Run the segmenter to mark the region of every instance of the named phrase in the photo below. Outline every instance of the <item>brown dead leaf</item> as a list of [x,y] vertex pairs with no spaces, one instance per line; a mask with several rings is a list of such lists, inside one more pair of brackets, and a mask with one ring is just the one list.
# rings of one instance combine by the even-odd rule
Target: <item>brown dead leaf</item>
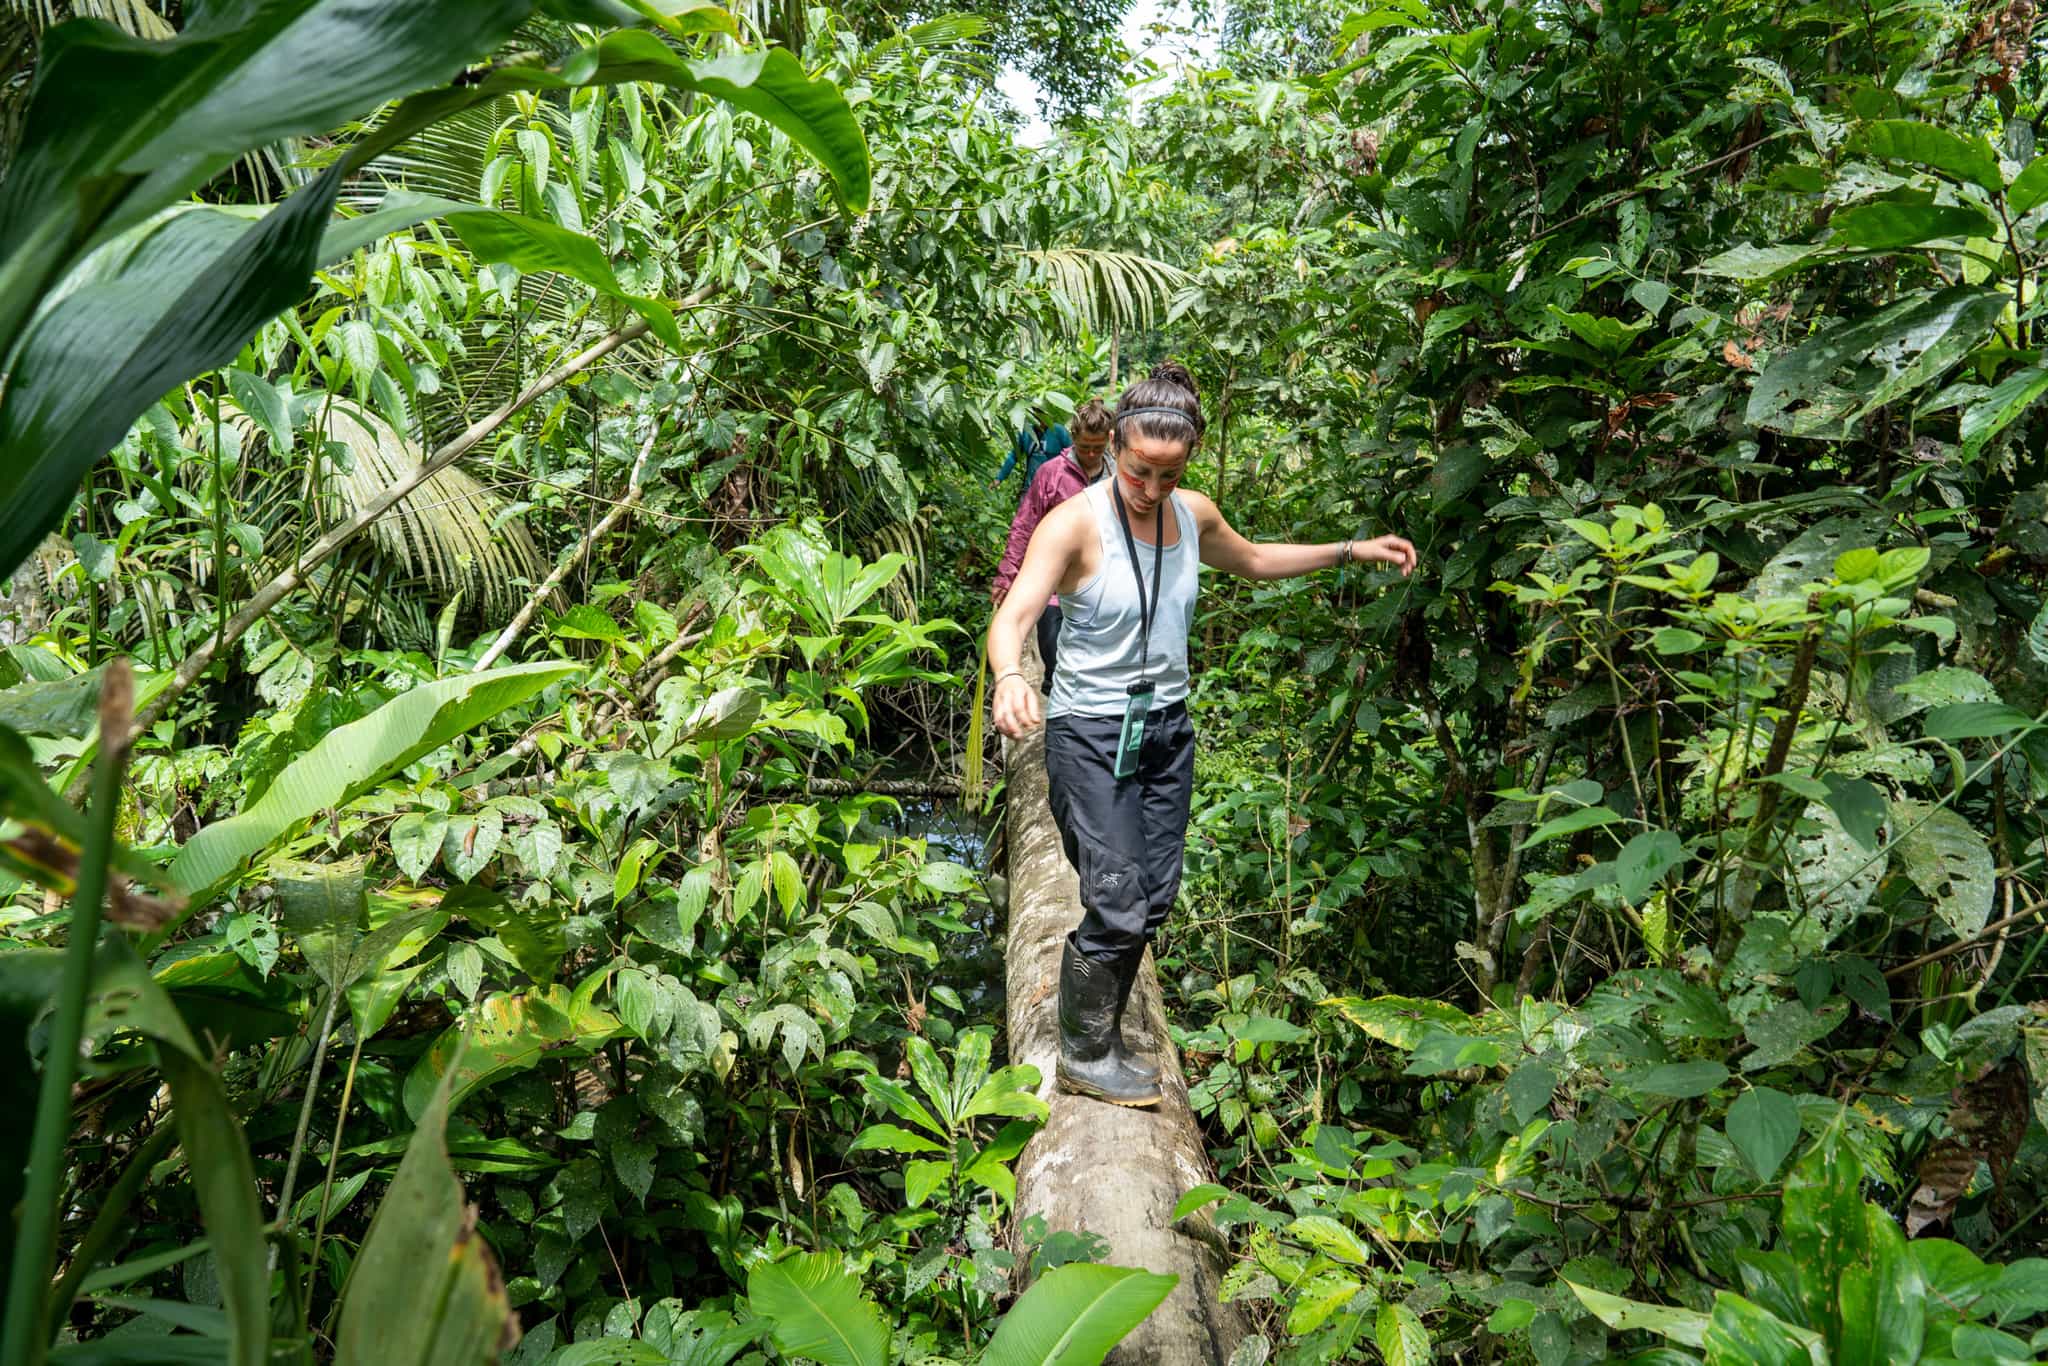
[[1726,340],[1723,345],[1722,354],[1724,361],[1733,368],[1744,371],[1753,371],[1755,367],[1750,355],[1744,351],[1732,340]]

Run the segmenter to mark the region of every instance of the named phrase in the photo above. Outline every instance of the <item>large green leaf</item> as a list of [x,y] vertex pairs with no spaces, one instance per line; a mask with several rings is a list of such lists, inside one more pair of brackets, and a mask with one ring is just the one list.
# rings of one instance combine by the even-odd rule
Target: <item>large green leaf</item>
[[836,634],[846,620],[901,572],[910,560],[903,554],[889,554],[870,564],[831,550],[814,527],[780,526],[746,549],[787,601],[803,615],[813,630],[821,634]]
[[430,1097],[392,1183],[373,1219],[343,1293],[335,1366],[437,1366],[441,1363],[478,1363],[496,1360],[512,1311],[490,1249],[475,1233],[475,1217],[449,1161],[444,1133],[457,1069],[450,1069]]
[[1888,1212],[1867,1204],[1863,1210],[1869,1253],[1865,1260],[1844,1270],[1840,1283],[1840,1335],[1835,1343],[1834,1366],[1881,1366],[1919,1360],[1926,1331],[1926,1288],[1917,1260],[1911,1255],[1901,1231]]
[[1726,1121],[1727,1136],[1748,1163],[1759,1180],[1769,1181],[1797,1143],[1802,1128],[1798,1106],[1789,1096],[1771,1089],[1759,1087],[1744,1092],[1729,1109]]
[[1945,239],[1958,240],[1989,236],[1997,227],[1987,212],[1975,206],[1883,201],[1855,205],[1837,213],[1831,222],[1831,245],[1879,250],[1897,249]]
[[1691,1347],[1703,1346],[1707,1328],[1708,1316],[1695,1310],[1633,1301],[1567,1280],[1567,1284],[1584,1306],[1609,1327],[1622,1332],[1647,1331]]
[[[407,0],[249,0],[196,8],[182,34],[163,43],[138,39],[106,24],[72,22],[47,32],[17,149],[0,195],[0,352],[6,353],[40,295],[92,246],[179,200],[252,148],[334,127],[392,98],[440,83],[461,71],[469,58],[497,48],[532,8],[530,0],[457,0],[432,6]],[[305,276],[277,281],[296,298]]]
[[1939,376],[1982,342],[2009,301],[1998,289],[1957,286],[1933,293],[1913,295],[1866,319],[1840,326],[1775,358],[1754,383],[1745,415],[1751,424],[1790,434],[1840,440],[1852,435],[1856,418]]
[[[0,954],[0,1107],[19,1120],[0,1127],[0,1209],[15,1210],[23,1197],[32,1126],[25,1119],[36,1111],[39,1080],[28,1049],[30,1029],[55,993],[60,978],[63,955],[60,950],[24,949]],[[0,1285],[6,1285],[15,1239],[0,1239]]]
[[201,1218],[214,1250],[221,1299],[229,1327],[228,1361],[234,1366],[262,1366],[269,1358],[269,1272],[266,1260],[267,1242],[250,1152],[221,1080],[171,1000],[124,941],[113,938],[103,945],[95,966],[87,1030],[90,1038],[130,1029],[152,1040],[171,1100],[180,1143],[200,1207]]
[[1744,1297],[1724,1291],[1717,1294],[1703,1340],[1708,1366],[1830,1366],[1824,1342],[1812,1331],[1786,1323]]
[[347,991],[361,976],[379,966],[409,935],[445,915],[445,909],[417,909],[390,916],[372,928],[365,924],[368,907],[362,861],[340,864],[278,864],[272,870],[282,924],[317,975],[334,991]]
[[1413,1050],[1434,1026],[1463,1034],[1476,1034],[1481,1032],[1473,1018],[1453,1005],[1430,999],[1388,995],[1374,998],[1334,997],[1319,1001],[1320,1006],[1334,1010],[1350,1023],[1373,1038],[1404,1050]]
[[1986,924],[1996,893],[1996,863],[1982,835],[1952,809],[1909,801],[1895,801],[1892,805],[1894,827],[1902,832],[1894,850],[1900,868],[1931,901],[1938,916],[1958,938],[1974,934]]
[[1177,1276],[1087,1263],[1069,1263],[1045,1274],[1014,1304],[998,1327],[982,1358],[982,1366],[1094,1366],[1157,1307],[1177,1283]]
[[888,1366],[890,1335],[876,1304],[862,1295],[859,1277],[847,1269],[838,1253],[810,1253],[756,1267],[748,1278],[748,1302],[754,1313],[771,1323],[774,1343],[786,1356],[816,1361],[822,1366]]
[[258,800],[235,817],[204,828],[182,848],[170,871],[173,885],[199,899],[237,873],[243,863],[300,822],[351,799],[399,769],[573,673],[579,665],[539,662],[441,680],[415,687],[362,718],[329,732],[311,749],[287,765]]
[[1387,1366],[1426,1366],[1431,1359],[1431,1344],[1427,1330],[1414,1310],[1403,1304],[1388,1302],[1381,1305],[1375,1323],[1375,1341]]
[[300,299],[343,175],[338,165],[254,224],[241,214],[204,208],[177,213],[107,247],[84,269],[85,281],[28,322],[11,362],[13,372],[0,405],[0,494],[11,511],[0,529],[0,572],[11,572],[61,517],[90,466],[117,442],[146,407],[182,380],[231,361],[262,321]]
[[2021,218],[2048,199],[2048,154],[2035,156],[2014,179],[2007,192],[2007,206],[2014,218]]
[[450,1105],[458,1103],[469,1093],[508,1074],[530,1068],[546,1056],[573,1058],[589,1054],[615,1035],[621,1027],[616,1017],[593,1003],[594,994],[605,978],[600,972],[573,990],[559,984],[526,993],[493,995],[475,1005],[460,1022],[442,1034],[413,1067],[404,1084],[403,1097],[408,1113],[421,1115],[445,1082],[450,1084]]
[[1868,1249],[1868,1235],[1860,1189],[1861,1170],[1854,1156],[1837,1132],[1829,1134],[1804,1154],[1785,1179],[1780,1217],[1780,1246],[1795,1262],[1809,1323],[1823,1325],[1839,1322],[1838,1287],[1843,1270],[1864,1262]]
[[1831,940],[1866,910],[1884,876],[1885,860],[1875,855],[1876,842],[1866,845],[1850,832],[1830,805],[1816,802],[1807,806],[1807,819],[1815,828],[1814,833],[1799,838],[1794,845],[1790,871],[1804,913],[1820,925],[1823,943]]
[[647,322],[654,336],[677,351],[685,346],[672,311],[663,301],[629,293],[620,282],[604,252],[593,238],[538,218],[437,197],[393,191],[373,215],[394,231],[429,218],[443,218],[456,229],[471,252],[480,260],[509,265],[523,273],[555,272],[567,275],[626,305]]
[[1745,244],[1727,250],[1706,259],[1693,269],[1697,274],[1747,280],[1766,279],[1807,261],[1826,250],[1817,244],[1782,244],[1760,247]]
[[2005,188],[1996,152],[1983,137],[1912,120],[1889,119],[1875,121],[1865,126],[1854,139],[1857,147],[1875,159],[1919,165],[1996,194]]

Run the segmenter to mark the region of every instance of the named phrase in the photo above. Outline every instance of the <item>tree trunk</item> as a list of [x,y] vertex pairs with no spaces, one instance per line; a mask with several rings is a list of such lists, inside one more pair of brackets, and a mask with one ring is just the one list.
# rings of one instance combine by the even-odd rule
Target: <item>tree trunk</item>
[[[1109,1244],[1107,1263],[1178,1275],[1179,1283],[1168,1297],[1107,1359],[1122,1366],[1225,1366],[1248,1329],[1236,1308],[1218,1299],[1225,1264],[1224,1242],[1203,1213],[1175,1223],[1172,1211],[1183,1192],[1215,1178],[1187,1099],[1187,1085],[1168,1034],[1161,994],[1149,955],[1139,975],[1125,1020],[1126,1038],[1161,1061],[1163,1102],[1151,1109],[1128,1109],[1056,1091],[1058,959],[1064,939],[1081,917],[1076,874],[1066,859],[1048,806],[1042,730],[1006,745],[1010,894],[1007,954],[1007,1019],[1011,1062],[1034,1064],[1045,1078],[1037,1094],[1050,1106],[1050,1118],[1017,1161],[1017,1218],[1041,1215],[1048,1229],[1099,1233]],[[1036,675],[1035,646],[1026,643],[1026,674]]]

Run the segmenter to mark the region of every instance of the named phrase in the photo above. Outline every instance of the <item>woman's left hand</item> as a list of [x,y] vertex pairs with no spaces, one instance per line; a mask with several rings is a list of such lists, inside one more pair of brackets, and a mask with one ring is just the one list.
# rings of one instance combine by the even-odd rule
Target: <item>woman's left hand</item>
[[1413,544],[1401,536],[1384,535],[1370,539],[1352,542],[1352,558],[1360,562],[1382,562],[1398,568],[1404,577],[1412,574],[1418,563],[1417,554]]

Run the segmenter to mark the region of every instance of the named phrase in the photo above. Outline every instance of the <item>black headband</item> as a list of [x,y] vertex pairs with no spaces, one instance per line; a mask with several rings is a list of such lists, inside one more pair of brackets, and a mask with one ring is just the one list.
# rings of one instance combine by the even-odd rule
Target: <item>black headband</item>
[[1125,411],[1121,411],[1116,414],[1114,420],[1119,424],[1127,418],[1150,414],[1169,414],[1193,423],[1198,419],[1180,408],[1168,406],[1144,406]]

